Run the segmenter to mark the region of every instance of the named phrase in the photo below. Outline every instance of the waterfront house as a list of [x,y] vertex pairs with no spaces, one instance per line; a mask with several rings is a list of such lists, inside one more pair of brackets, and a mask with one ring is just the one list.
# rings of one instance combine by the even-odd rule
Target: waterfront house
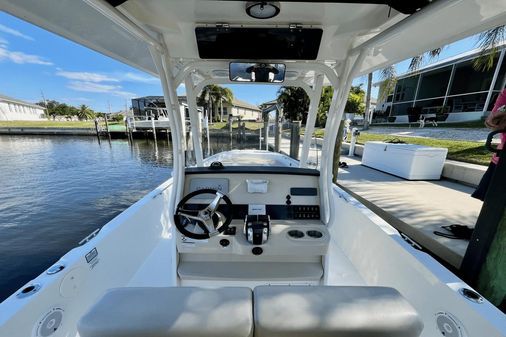
[[[228,120],[229,114],[236,120],[239,116],[243,120],[247,120],[254,121],[261,120],[261,111],[257,106],[234,98],[231,104],[226,102],[224,102],[215,109],[214,108],[214,113],[216,113],[215,120],[220,120],[220,118],[224,121]],[[163,96],[146,96],[144,97],[132,99],[132,106],[135,117],[149,117],[149,108],[165,108],[165,105]],[[178,96],[178,100],[181,111],[185,113],[185,119],[189,119],[188,112],[187,96]],[[223,111],[223,116],[220,115]]]
[[[435,118],[439,121],[456,122],[479,120],[487,116],[494,104],[496,98],[500,92],[506,85],[506,62],[505,57],[506,47],[503,43],[495,57],[493,65],[489,70],[481,71],[473,68],[473,61],[479,56],[480,50],[473,50],[432,64],[418,70],[399,76],[393,93],[389,95],[378,104],[374,112],[373,122],[386,122],[405,123],[418,121],[421,115]],[[380,93],[380,97],[385,96]]]
[[[262,118],[262,114],[261,109],[257,106],[250,103],[239,100],[234,98],[231,104],[229,103],[223,102],[223,120],[227,120],[229,112],[233,118],[241,117],[242,120],[256,121],[260,121]],[[221,113],[221,109],[219,106],[218,109],[219,113]]]
[[45,111],[44,107],[17,99],[9,97],[4,95],[0,95],[0,121],[27,120],[38,120],[45,119]]

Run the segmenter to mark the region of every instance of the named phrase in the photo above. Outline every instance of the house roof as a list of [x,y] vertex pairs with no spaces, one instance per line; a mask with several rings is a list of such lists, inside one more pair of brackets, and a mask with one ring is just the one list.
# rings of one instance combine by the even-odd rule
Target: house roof
[[[425,65],[414,71],[408,71],[396,77],[400,79],[412,76],[414,74],[416,74],[447,66],[452,64],[467,61],[476,58],[480,54],[481,50],[480,48],[475,48],[444,59]],[[499,52],[506,48],[506,40],[497,46]],[[379,81],[374,83],[373,82],[373,86],[378,86],[384,81]]]
[[261,111],[258,106],[254,105],[250,103],[239,100],[234,98],[232,104],[234,106],[239,107],[246,108],[257,111]]
[[[471,50],[455,55],[424,66],[414,71],[407,72],[399,76],[399,78],[403,78],[408,77],[416,73],[423,72],[453,64],[477,58],[481,51],[479,48],[476,48]],[[499,52],[506,48],[506,41],[497,46]]]
[[8,102],[30,107],[40,109],[45,109],[42,106],[27,102],[17,99],[7,96],[0,94],[0,101]]

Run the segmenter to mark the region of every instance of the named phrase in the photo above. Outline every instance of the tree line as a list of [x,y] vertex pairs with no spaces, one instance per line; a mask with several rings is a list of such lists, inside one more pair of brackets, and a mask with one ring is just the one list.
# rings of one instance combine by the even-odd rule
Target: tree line
[[[283,86],[279,89],[277,101],[283,105],[283,114],[284,118],[292,121],[301,120],[302,124],[306,124],[310,100],[305,90],[299,87]],[[345,108],[345,113],[364,114],[365,110],[365,105],[364,101],[365,93],[361,85],[351,87]],[[315,125],[318,127],[324,127],[326,123],[328,111],[332,100],[333,90],[332,86],[325,86],[322,89]]]
[[[54,120],[57,116],[64,117],[69,119],[75,116],[80,120],[90,120],[99,117],[105,117],[105,113],[95,111],[88,106],[84,104],[77,107],[56,101],[57,100],[48,100],[46,101],[41,101],[36,104],[45,108],[47,117]],[[116,114],[113,119],[118,121],[122,121],[124,117],[122,114]]]

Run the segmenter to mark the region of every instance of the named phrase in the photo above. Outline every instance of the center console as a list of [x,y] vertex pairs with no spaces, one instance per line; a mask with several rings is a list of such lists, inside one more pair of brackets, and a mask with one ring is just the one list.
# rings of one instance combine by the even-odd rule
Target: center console
[[[318,185],[318,175],[312,171],[297,169],[282,168],[261,173],[258,169],[253,172],[226,171],[212,172],[201,169],[187,172],[187,179],[185,183],[185,193],[190,193],[197,189],[211,188],[228,195],[233,204],[231,208],[223,209],[223,214],[231,214],[232,221],[226,230],[205,240],[194,240],[178,233],[177,246],[179,257],[178,275],[183,285],[201,286],[214,279],[220,286],[229,282],[251,286],[253,281],[257,284],[270,284],[277,282],[283,284],[319,284],[323,274],[322,257],[326,255],[330,239],[328,230],[320,219],[320,203]],[[212,200],[199,199],[194,201],[196,209],[200,209]],[[194,206],[188,203],[189,208]]]

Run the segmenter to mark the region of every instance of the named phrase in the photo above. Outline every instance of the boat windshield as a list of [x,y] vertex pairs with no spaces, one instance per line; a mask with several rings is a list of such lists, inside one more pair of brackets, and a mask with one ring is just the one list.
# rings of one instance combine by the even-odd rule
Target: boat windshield
[[[279,85],[264,85],[248,84],[234,85],[224,84],[206,86],[196,96],[198,116],[198,125],[191,124],[188,108],[185,115],[186,125],[186,167],[197,165],[195,146],[196,142],[191,138],[196,136],[201,139],[200,144],[205,167],[214,162],[219,162],[227,166],[280,166],[299,167],[304,139],[304,134],[309,106],[309,98],[303,89]],[[306,167],[318,168],[321,156],[321,140],[317,139],[313,132],[310,143]],[[303,104],[295,105],[288,100],[301,100]],[[198,128],[198,133],[192,132],[192,128]]]

